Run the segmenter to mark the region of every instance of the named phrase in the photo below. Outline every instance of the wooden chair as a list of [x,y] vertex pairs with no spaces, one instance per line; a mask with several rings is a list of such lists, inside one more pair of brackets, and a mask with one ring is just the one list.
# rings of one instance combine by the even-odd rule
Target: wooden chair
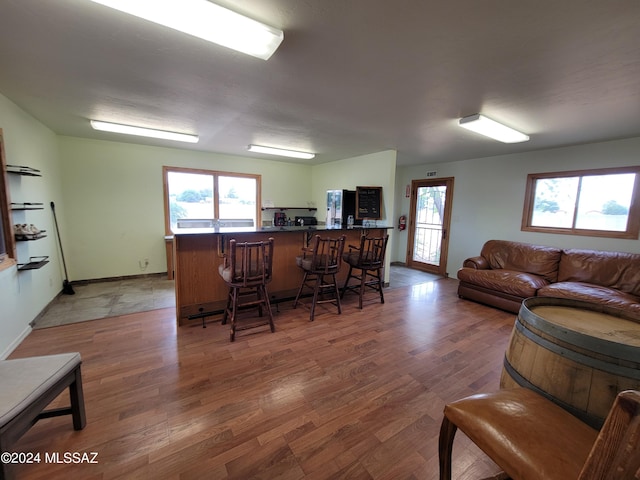
[[[225,255],[223,264],[219,265],[219,273],[229,288],[229,294],[222,324],[226,324],[230,317],[230,339],[233,343],[237,331],[266,325],[270,326],[271,332],[275,331],[270,302],[266,286],[272,280],[272,272],[274,239],[269,237],[269,241],[237,243],[235,239],[230,239],[228,251]],[[265,321],[246,324],[238,327],[238,311],[254,307],[258,307],[259,317],[263,317],[263,309],[266,309],[268,317]],[[241,302],[240,298],[250,295],[256,298]]]
[[[359,294],[359,308],[363,309],[363,297],[366,288],[370,288],[379,292],[380,300],[384,304],[382,270],[383,272],[385,253],[388,240],[388,235],[381,237],[367,237],[363,235],[361,238],[359,247],[349,245],[349,251],[344,253],[343,258],[345,262],[349,265],[349,271],[344,285],[341,290],[341,299],[347,291],[357,291]],[[349,285],[349,281],[353,278],[359,281],[357,284]],[[360,271],[358,276],[353,270]]]
[[470,396],[446,405],[439,440],[440,480],[451,480],[451,458],[453,441],[457,428],[462,431],[504,471],[504,475],[495,478],[509,478],[515,480],[630,480],[640,478],[640,392],[628,390],[618,394],[601,430],[595,430],[554,403],[534,391],[524,388],[517,388]]
[[[310,321],[314,320],[316,305],[329,302],[334,303],[337,307],[338,313],[341,313],[340,297],[336,279],[336,275],[341,268],[345,239],[344,234],[337,239],[323,238],[316,234],[311,248],[303,248],[303,255],[296,257],[296,263],[305,273],[293,305],[295,309],[305,286],[313,291],[313,297],[310,308]],[[322,298],[328,291],[333,298]],[[328,276],[329,281],[325,280]]]

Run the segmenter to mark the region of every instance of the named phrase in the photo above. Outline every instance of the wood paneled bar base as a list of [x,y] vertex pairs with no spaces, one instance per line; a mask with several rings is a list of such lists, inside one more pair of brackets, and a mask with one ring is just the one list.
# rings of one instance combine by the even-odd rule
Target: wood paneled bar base
[[[272,302],[276,302],[293,299],[302,280],[303,274],[296,264],[295,259],[309,243],[316,234],[326,237],[337,238],[342,235],[346,235],[345,252],[349,245],[358,246],[361,235],[374,236],[383,236],[390,227],[385,226],[344,228],[327,228],[319,227],[267,227],[259,229],[251,228],[232,228],[182,229],[174,231],[173,254],[176,303],[176,316],[178,325],[185,325],[202,321],[204,314],[214,315],[222,312],[226,303],[228,288],[218,273],[218,267],[223,261],[223,255],[230,239],[235,239],[239,242],[250,242],[266,240],[270,237],[274,237],[273,281],[267,287]],[[340,285],[346,278],[348,268],[342,268],[338,276]]]

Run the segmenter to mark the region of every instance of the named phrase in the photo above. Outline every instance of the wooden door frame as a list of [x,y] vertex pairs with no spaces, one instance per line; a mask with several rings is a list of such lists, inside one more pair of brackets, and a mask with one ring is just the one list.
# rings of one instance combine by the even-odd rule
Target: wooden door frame
[[[446,268],[447,264],[449,236],[451,217],[454,182],[454,177],[443,177],[445,178],[425,179],[411,180],[410,214],[407,222],[408,228],[406,265],[410,267],[443,276],[447,276]],[[442,186],[443,184],[446,188],[445,205],[443,218],[442,229],[443,230],[440,256],[440,265],[438,266],[413,261],[413,251],[415,236],[415,221],[417,204],[417,191],[418,187],[427,187]]]

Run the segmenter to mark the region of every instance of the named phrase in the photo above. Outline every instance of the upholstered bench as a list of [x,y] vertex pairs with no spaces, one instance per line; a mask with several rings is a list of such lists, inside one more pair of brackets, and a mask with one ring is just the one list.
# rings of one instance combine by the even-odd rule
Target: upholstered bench
[[[0,452],[12,452],[11,448],[22,435],[41,418],[72,414],[74,430],[82,430],[86,423],[81,374],[81,358],[79,352],[0,361]],[[70,407],[44,410],[65,388],[69,388],[70,400]],[[10,479],[6,464],[0,463],[0,479]]]

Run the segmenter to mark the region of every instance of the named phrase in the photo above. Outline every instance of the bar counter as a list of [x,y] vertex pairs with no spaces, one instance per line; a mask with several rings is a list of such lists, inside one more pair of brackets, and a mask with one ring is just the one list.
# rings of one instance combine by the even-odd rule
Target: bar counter
[[[272,302],[276,303],[294,298],[303,276],[302,270],[296,265],[295,258],[302,253],[302,248],[308,246],[314,236],[337,238],[342,235],[346,235],[345,252],[349,245],[359,246],[361,235],[380,236],[393,227],[376,225],[367,227],[357,226],[350,228],[330,228],[319,226],[292,226],[255,228],[246,227],[187,228],[174,230],[173,245],[173,253],[176,305],[176,317],[179,326],[203,321],[201,315],[222,313],[227,301],[228,288],[218,273],[218,267],[223,261],[224,252],[230,239],[235,239],[239,242],[255,242],[274,237],[273,277],[267,288]],[[346,278],[348,268],[343,266],[337,277],[340,286]]]

